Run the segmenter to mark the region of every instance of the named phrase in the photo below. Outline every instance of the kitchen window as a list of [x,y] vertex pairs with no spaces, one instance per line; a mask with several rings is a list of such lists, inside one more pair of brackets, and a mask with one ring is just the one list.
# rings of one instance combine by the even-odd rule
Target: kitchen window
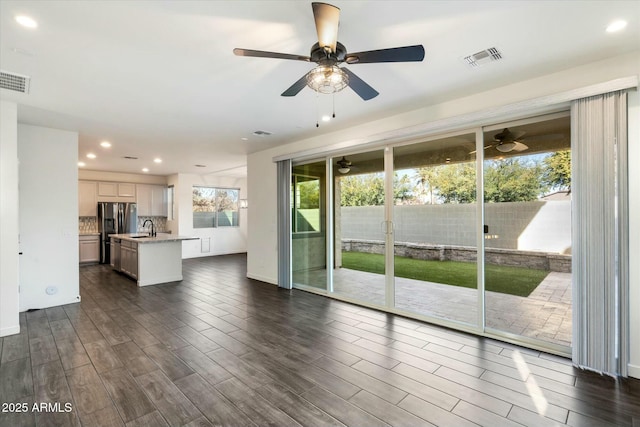
[[193,186],[193,228],[202,228],[235,227],[239,226],[239,196],[240,190],[236,188],[223,188],[200,186]]

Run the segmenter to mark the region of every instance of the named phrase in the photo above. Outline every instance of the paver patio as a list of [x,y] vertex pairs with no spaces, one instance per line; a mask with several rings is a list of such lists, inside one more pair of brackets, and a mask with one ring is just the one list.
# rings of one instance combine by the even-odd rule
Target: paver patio
[[[485,301],[487,316],[487,327],[527,337],[534,338],[561,345],[570,346],[572,333],[571,273],[550,272],[547,276],[528,297],[523,297],[493,292],[486,292]],[[473,289],[395,277],[396,307],[407,311],[476,325],[478,313],[477,291]],[[384,306],[384,275],[342,268],[334,269],[334,293],[354,299]],[[294,273],[294,282],[324,288],[326,273],[325,269]]]

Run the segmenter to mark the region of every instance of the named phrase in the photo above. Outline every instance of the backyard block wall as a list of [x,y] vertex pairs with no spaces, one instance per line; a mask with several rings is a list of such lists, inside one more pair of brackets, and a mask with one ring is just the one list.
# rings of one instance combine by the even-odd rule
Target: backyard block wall
[[[562,201],[546,201],[491,203],[485,205],[485,223],[490,227],[485,242],[486,248],[494,248],[562,254],[571,254],[571,200]],[[476,246],[476,204],[442,204],[440,205],[402,205],[394,207],[394,236],[396,241],[424,244],[472,247]],[[341,207],[336,214],[336,220],[340,222],[340,232],[336,234],[336,240],[385,240],[381,223],[384,219],[384,206],[367,206],[365,207]]]

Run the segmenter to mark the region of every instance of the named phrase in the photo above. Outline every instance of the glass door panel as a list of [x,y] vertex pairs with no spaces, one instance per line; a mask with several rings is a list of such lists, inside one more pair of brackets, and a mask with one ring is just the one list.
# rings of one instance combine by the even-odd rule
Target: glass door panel
[[294,286],[306,286],[315,288],[326,289],[327,283],[326,238],[325,230],[326,226],[326,162],[322,161],[292,166],[291,198],[292,252],[292,277]]
[[394,203],[393,212],[395,251],[394,263],[395,307],[410,312],[473,325],[478,324],[477,259],[477,224],[475,132],[406,146],[396,147],[393,152],[394,158]]
[[385,189],[384,150],[371,151],[332,159],[334,176],[334,239],[335,243],[334,258],[333,292],[343,297],[381,306],[385,305],[385,246]]
[[560,113],[544,119],[526,120],[484,129],[485,152],[484,171],[485,261],[485,292],[486,328],[501,333],[566,347],[571,345],[571,223],[570,116]]

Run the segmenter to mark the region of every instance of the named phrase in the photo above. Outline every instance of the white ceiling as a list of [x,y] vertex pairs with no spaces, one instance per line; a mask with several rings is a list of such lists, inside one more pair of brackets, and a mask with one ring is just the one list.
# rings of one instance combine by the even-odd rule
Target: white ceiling
[[[640,49],[640,1],[333,1],[341,10],[339,41],[351,52],[423,43],[426,53],[424,63],[350,64],[349,68],[381,93],[377,98],[364,102],[349,88],[335,95],[336,120],[315,126],[318,114],[331,114],[332,96],[317,97],[308,87],[291,99],[279,95],[313,66],[305,62],[233,56],[232,50],[236,47],[306,55],[317,40],[310,1],[17,1],[1,0],[0,5],[0,69],[32,77],[29,95],[1,89],[1,98],[19,103],[19,122],[79,131],[79,158],[86,161],[87,169],[139,173],[146,165],[152,174],[194,173],[243,174],[248,153],[493,88]],[[464,63],[464,56],[496,46],[505,58],[474,69]],[[13,18],[20,14],[30,15],[40,26],[33,30],[21,27]],[[615,19],[625,19],[630,24],[620,33],[608,34],[604,29]],[[271,131],[274,135],[260,138],[251,134],[257,130]],[[98,146],[104,139],[114,144],[109,150]],[[84,159],[89,151],[99,156],[94,160]],[[154,156],[164,159],[161,164],[153,164]],[[136,156],[140,160],[125,160],[122,156]]]

